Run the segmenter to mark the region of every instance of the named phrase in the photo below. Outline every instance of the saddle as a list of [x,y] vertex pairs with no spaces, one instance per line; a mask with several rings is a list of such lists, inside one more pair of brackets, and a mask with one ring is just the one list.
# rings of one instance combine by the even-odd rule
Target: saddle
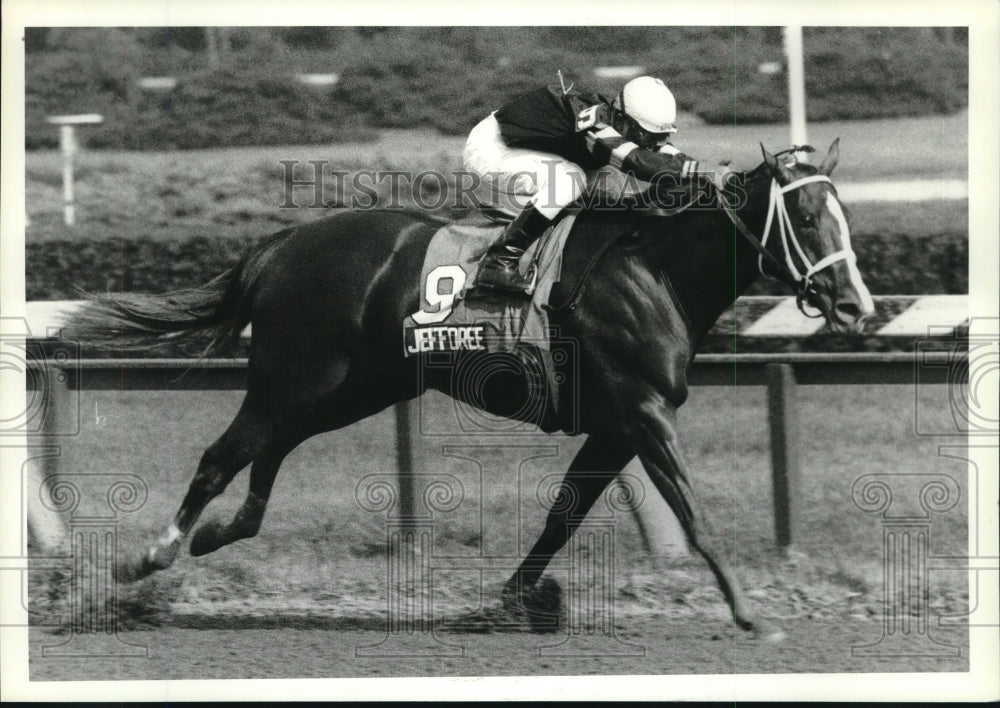
[[583,214],[578,210],[570,210],[561,217],[524,254],[521,264],[522,272],[534,265],[535,279],[529,299],[496,291],[476,291],[475,281],[481,259],[501,234],[510,217],[500,212],[484,210],[445,225],[433,235],[426,252],[420,278],[421,308],[404,320],[405,355],[410,356],[429,351],[483,350],[490,351],[513,351],[524,339],[547,350],[548,313],[574,307],[585,289],[586,281],[601,258],[617,240],[635,231],[634,220],[594,212]]
[[506,224],[498,214],[491,212],[476,212],[470,216],[443,226],[432,237],[426,253],[420,280],[421,308],[404,320],[405,355],[411,356],[425,352],[471,350],[492,351],[512,351],[525,341],[547,350],[547,314],[544,310],[552,286],[560,277],[563,246],[577,216],[570,214],[559,220],[528,249],[522,259],[522,269],[534,263],[535,279],[530,299],[492,291],[478,292],[475,288],[480,260],[500,236]]

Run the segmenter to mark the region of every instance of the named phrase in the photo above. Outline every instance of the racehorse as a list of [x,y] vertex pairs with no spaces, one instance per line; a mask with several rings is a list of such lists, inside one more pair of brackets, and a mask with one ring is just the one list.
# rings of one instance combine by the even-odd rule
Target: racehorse
[[[573,306],[551,312],[551,322],[579,346],[576,376],[557,385],[568,393],[545,430],[567,429],[570,417],[587,437],[572,462],[539,539],[503,589],[506,602],[520,602],[611,481],[637,454],[653,482],[681,523],[690,547],[698,551],[712,570],[739,627],[769,636],[779,635],[753,615],[696,502],[677,432],[676,411],[688,395],[686,374],[698,344],[724,310],[763,273],[794,288],[801,308],[816,308],[834,332],[858,331],[874,308],[851,251],[848,216],[829,177],[840,156],[836,140],[818,168],[763,151],[764,163],[726,184],[711,207],[689,209],[670,218],[658,213],[581,211],[574,229],[590,226],[630,232],[633,238],[617,240],[595,263]],[[117,348],[161,342],[199,342],[207,354],[236,339],[248,321],[252,326],[245,401],[226,431],[206,450],[174,521],[143,555],[120,570],[124,579],[134,579],[168,567],[205,508],[247,464],[251,464],[249,494],[229,525],[213,522],[198,527],[190,541],[190,554],[199,556],[258,533],[278,468],[288,453],[310,436],[346,426],[432,388],[501,416],[521,409],[505,390],[469,391],[447,375],[418,375],[422,357],[403,357],[401,322],[420,308],[419,277],[427,245],[442,221],[414,210],[349,211],[262,238],[235,266],[203,287],[161,295],[105,295],[95,298],[68,323],[67,330],[87,342],[103,340]],[[461,356],[495,356],[476,351]]]

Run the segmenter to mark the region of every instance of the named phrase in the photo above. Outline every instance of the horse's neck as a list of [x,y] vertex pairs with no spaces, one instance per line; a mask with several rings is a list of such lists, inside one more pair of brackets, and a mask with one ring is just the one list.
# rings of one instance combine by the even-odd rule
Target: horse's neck
[[[661,251],[659,262],[691,324],[696,342],[705,336],[719,317],[758,277],[757,253],[737,229],[727,214],[720,209],[687,213],[688,221],[678,226],[668,238],[652,240]],[[740,217],[753,234],[760,238],[765,224],[769,191],[759,178],[748,184],[746,203],[738,211]]]

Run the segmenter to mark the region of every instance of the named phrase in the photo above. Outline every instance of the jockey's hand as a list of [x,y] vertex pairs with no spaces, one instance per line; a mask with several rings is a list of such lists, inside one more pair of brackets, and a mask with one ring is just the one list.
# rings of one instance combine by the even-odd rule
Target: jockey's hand
[[726,165],[719,165],[712,173],[712,182],[718,190],[724,192],[729,184],[729,177],[735,173]]
[[698,177],[702,184],[711,183],[717,192],[724,192],[727,184],[727,178],[733,173],[724,166],[720,166],[710,170],[706,169],[699,172]]

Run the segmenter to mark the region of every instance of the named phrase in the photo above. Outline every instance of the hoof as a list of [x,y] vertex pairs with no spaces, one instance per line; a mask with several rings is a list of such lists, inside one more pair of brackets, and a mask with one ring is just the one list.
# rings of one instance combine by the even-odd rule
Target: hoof
[[768,623],[758,622],[754,623],[752,630],[752,635],[755,640],[771,644],[782,642],[787,636],[784,631],[779,628]]
[[532,631],[538,633],[547,633],[558,632],[563,624],[563,592],[559,583],[551,577],[543,576],[536,585],[525,593],[524,600],[524,608],[532,627]]
[[562,588],[556,580],[544,575],[534,586],[522,589],[519,594],[516,586],[509,583],[505,586],[501,594],[501,604],[510,612],[519,612],[527,619],[533,632],[538,633],[551,633],[559,630],[562,616]]
[[761,641],[767,643],[776,644],[784,641],[787,636],[783,630],[771,628],[772,629],[755,637]]
[[520,612],[523,606],[523,602],[516,586],[509,583],[504,586],[500,596],[501,606],[509,612],[517,613]]
[[123,583],[132,583],[148,576],[157,571],[168,568],[172,559],[172,554],[168,550],[158,546],[153,546],[140,555],[130,554],[126,561],[118,570],[118,580]]
[[219,521],[211,520],[202,525],[195,533],[192,538],[189,549],[192,556],[201,556],[212,552],[224,545],[223,536],[223,531],[225,527]]

